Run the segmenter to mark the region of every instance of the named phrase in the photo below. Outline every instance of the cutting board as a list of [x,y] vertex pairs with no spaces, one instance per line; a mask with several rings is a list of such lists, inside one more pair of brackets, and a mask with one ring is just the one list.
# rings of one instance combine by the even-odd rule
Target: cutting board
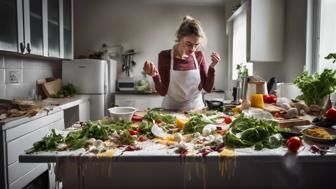
[[307,120],[300,118],[294,118],[292,119],[280,119],[278,120],[281,128],[288,128],[296,126],[310,125],[312,123],[308,120]]
[[56,79],[56,80],[48,82],[43,83],[42,85],[42,89],[43,91],[47,97],[50,97],[55,94],[60,90],[61,90],[62,86],[62,80],[60,79]]
[[273,114],[274,113],[279,112],[283,112],[287,111],[285,109],[272,104],[266,104],[265,102],[264,106],[264,110]]

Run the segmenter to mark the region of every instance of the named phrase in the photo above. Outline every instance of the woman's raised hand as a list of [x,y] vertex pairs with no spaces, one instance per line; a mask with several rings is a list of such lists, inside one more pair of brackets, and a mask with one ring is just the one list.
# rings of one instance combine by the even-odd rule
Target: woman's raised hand
[[152,77],[157,75],[158,74],[159,74],[158,70],[154,64],[150,61],[145,61],[143,69],[145,73],[151,76]]
[[220,55],[218,53],[214,52],[212,52],[211,56],[211,60],[212,62],[210,66],[212,67],[216,67],[215,66],[220,60]]

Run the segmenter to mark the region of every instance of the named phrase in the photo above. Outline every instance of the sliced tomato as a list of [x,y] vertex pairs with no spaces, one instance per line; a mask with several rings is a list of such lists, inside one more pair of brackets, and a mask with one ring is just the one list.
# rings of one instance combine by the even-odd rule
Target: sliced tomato
[[143,116],[137,115],[134,114],[132,117],[132,121],[137,122],[141,122],[143,120]]

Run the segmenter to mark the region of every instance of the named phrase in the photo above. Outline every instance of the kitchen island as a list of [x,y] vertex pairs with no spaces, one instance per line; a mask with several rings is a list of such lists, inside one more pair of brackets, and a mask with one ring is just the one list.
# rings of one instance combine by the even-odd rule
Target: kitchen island
[[[100,153],[94,153],[86,148],[80,148],[76,150],[54,151],[42,151],[20,155],[19,162],[45,162],[55,165],[56,175],[63,188],[226,188],[315,188],[321,186],[327,186],[335,173],[336,157],[336,149],[334,143],[322,144],[328,147],[325,155],[311,149],[312,141],[305,139],[297,153],[289,152],[285,145],[273,149],[265,148],[258,150],[252,147],[240,148],[226,148],[227,144],[221,145],[221,150],[205,151],[210,148],[189,148],[188,153],[180,152],[177,142],[154,138],[152,139],[135,141],[136,146],[124,145],[118,145]],[[63,136],[70,131],[60,131]],[[196,137],[196,133],[191,135]],[[206,137],[201,136],[202,140]]]

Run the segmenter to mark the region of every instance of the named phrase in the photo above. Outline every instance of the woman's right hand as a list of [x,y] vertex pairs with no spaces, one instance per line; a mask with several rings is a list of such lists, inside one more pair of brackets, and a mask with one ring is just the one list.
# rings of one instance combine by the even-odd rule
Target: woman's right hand
[[159,74],[158,70],[154,64],[150,61],[145,61],[144,66],[143,68],[144,72],[152,77],[153,77]]

